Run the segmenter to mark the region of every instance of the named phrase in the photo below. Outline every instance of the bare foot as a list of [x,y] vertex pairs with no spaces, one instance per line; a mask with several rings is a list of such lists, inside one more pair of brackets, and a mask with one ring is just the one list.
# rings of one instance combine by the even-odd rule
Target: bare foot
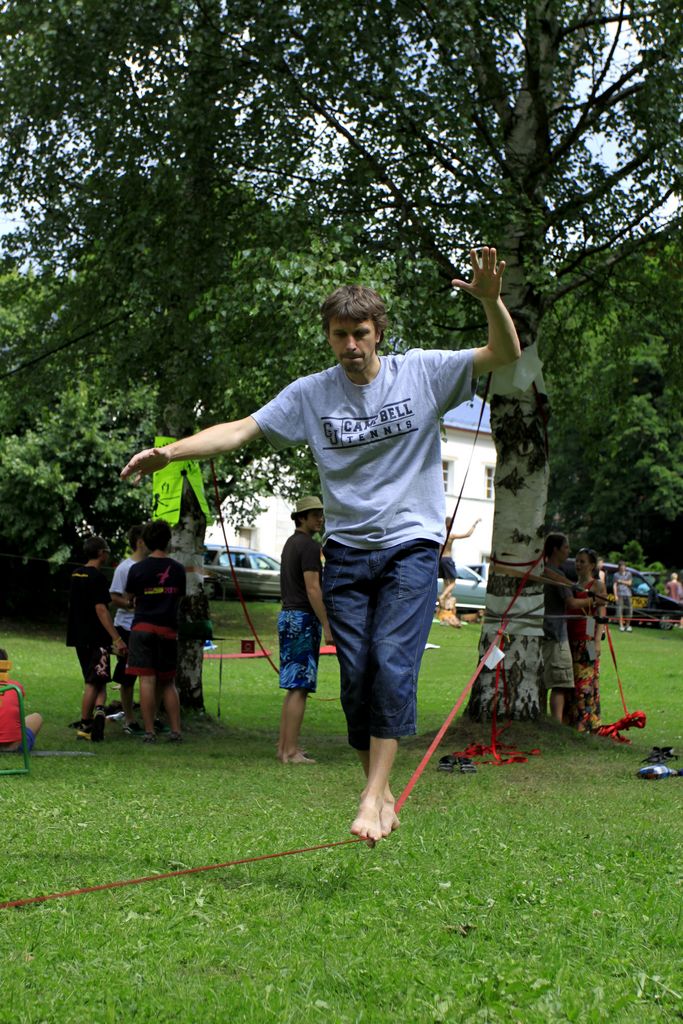
[[[278,746],[276,749],[276,753],[277,759],[285,763],[288,759],[285,755],[283,749]],[[309,754],[300,747],[297,747],[297,753],[302,755],[304,757],[310,759]]]
[[382,836],[385,837],[400,826],[400,822],[394,810],[395,802],[393,795],[385,797],[380,814],[380,823],[382,831]]
[[313,764],[317,763],[316,760],[305,755],[302,751],[298,750],[293,754],[288,756],[283,753],[282,755],[278,754],[278,759],[284,764]]
[[359,806],[358,813],[350,829],[351,834],[367,840],[369,846],[373,846],[387,833],[383,832],[380,816],[381,806],[377,801],[371,798],[362,797]]

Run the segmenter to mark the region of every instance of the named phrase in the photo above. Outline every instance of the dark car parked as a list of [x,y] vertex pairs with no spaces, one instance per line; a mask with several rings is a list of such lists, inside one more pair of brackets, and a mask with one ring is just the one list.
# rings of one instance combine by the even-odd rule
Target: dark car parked
[[[627,566],[633,582],[632,597],[632,621],[634,626],[656,626],[665,630],[669,629],[683,617],[683,607],[676,602],[658,592],[655,587],[656,574],[641,571]],[[608,600],[607,615],[616,616],[616,600],[614,596],[614,575],[619,567],[614,563],[605,562],[604,567]],[[562,568],[570,579],[577,580],[574,559],[568,559]]]

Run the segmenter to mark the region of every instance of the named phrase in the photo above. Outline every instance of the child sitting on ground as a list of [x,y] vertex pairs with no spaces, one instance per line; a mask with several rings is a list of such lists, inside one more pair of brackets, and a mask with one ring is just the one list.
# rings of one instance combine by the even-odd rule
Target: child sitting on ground
[[[18,694],[13,690],[7,690],[0,694],[0,752],[22,752],[22,734]],[[43,723],[42,716],[36,712],[25,716],[25,724],[28,749],[32,750],[37,735]],[[24,687],[8,678],[11,663],[5,650],[0,647],[0,686],[10,683],[19,687],[21,694],[25,695]]]

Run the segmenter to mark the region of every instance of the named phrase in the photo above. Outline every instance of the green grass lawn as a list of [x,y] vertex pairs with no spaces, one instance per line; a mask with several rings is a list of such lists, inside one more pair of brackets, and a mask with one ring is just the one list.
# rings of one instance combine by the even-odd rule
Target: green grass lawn
[[[683,831],[683,778],[645,783],[634,774],[652,745],[683,747],[683,631],[637,630],[614,638],[630,710],[645,709],[649,725],[627,746],[572,733],[549,722],[511,726],[508,740],[523,749],[539,746],[543,756],[507,767],[481,766],[475,776],[435,772],[438,756],[490,735],[460,716],[403,809],[401,829],[372,850],[360,844],[0,911],[0,1024],[119,1022],[470,1022],[541,1024],[570,1021],[644,1024],[683,1020]],[[281,766],[274,757],[280,707],[276,675],[264,659],[223,661],[220,721],[217,714],[219,662],[205,663],[206,717],[187,719],[185,744],[145,747],[113,723],[92,757],[34,757],[29,776],[0,776],[2,838],[1,901],[346,839],[361,785],[361,771],[346,743],[334,658],[322,658],[318,699],[309,702],[303,738],[316,766]],[[46,716],[38,749],[89,750],[66,725],[79,714],[81,687],[75,652],[64,647],[61,630],[1,622],[0,637],[28,694],[28,707]],[[425,653],[420,692],[420,736],[402,744],[394,774],[399,793],[476,665],[477,626],[458,631],[435,626],[429,639],[442,647]],[[217,603],[213,618],[225,650],[236,650],[247,632],[235,603]],[[603,719],[610,722],[622,714],[613,669],[603,660]],[[275,604],[250,606],[262,637],[276,654]]]

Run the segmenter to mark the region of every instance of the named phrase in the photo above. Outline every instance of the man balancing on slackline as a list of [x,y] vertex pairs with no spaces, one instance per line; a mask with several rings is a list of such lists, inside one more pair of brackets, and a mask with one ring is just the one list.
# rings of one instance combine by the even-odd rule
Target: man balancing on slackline
[[242,420],[212,426],[193,436],[136,454],[120,474],[136,481],[173,461],[207,458],[238,449],[263,434],[276,450],[307,442],[319,470],[325,515],[323,595],[340,663],[342,704],[347,721],[349,743],[358,751],[367,779],[350,833],[374,843],[398,826],[389,779],[400,737],[416,734],[417,675],[436,604],[438,554],[444,537],[445,503],[441,464],[440,419],[445,412],[473,395],[473,378],[513,362],[521,353],[516,330],[499,294],[504,267],[493,248],[471,251],[472,281],[454,280],[451,285],[481,301],[488,323],[488,341],[483,347],[462,351],[412,350],[403,355],[379,355],[388,320],[383,301],[372,289],[355,285],[339,287],[321,306],[323,328],[338,365],[294,381],[265,406]]

